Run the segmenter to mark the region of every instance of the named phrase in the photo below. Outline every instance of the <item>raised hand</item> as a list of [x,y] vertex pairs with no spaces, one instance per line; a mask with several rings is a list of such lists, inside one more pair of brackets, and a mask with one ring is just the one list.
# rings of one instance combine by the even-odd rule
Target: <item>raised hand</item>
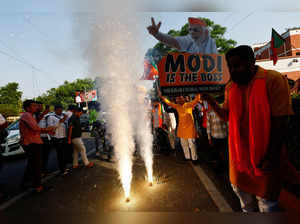
[[152,16],[151,20],[152,24],[151,25],[147,27],[149,33],[154,36],[157,35],[157,34],[159,31],[161,24],[161,22],[160,22],[156,25],[154,18]]

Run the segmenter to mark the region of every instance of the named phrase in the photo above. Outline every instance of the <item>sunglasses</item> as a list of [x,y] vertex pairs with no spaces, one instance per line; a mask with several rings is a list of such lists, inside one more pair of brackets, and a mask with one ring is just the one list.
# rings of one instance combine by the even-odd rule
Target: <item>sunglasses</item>
[[201,28],[190,28],[188,29],[190,33],[192,31],[195,32],[200,32],[201,30]]

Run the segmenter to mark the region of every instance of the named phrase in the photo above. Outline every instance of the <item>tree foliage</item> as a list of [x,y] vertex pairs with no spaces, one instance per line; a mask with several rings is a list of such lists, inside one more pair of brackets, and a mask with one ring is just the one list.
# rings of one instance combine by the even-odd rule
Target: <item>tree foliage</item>
[[22,100],[21,101],[22,93],[23,92],[19,91],[19,84],[15,82],[10,82],[12,83],[8,83],[7,85],[0,88],[0,113],[6,116],[17,116],[21,110]]
[[66,109],[68,105],[76,103],[75,102],[75,93],[78,91],[88,91],[93,89],[94,87],[94,83],[92,79],[85,78],[87,79],[77,79],[76,81],[72,82],[65,81],[64,84],[56,88],[53,88],[47,91],[47,92],[36,98],[36,100],[41,101],[43,104],[48,105],[52,105],[61,104]]
[[[207,18],[203,18],[199,17],[201,19],[205,21],[213,39],[215,39],[217,48],[219,53],[221,54],[225,53],[230,49],[234,47],[237,43],[237,42],[231,39],[227,39],[223,37],[226,31],[226,27],[224,27],[218,24],[215,24],[214,22]],[[183,36],[188,35],[188,23],[187,23],[183,26],[182,26],[180,30],[173,30],[173,29],[168,32],[168,34],[175,37],[178,36]],[[170,52],[174,52],[178,51],[172,48],[161,43],[159,43],[154,46],[154,48],[159,50],[162,54],[163,55],[165,55]]]
[[12,104],[17,105],[20,103],[22,95],[22,92],[18,90],[19,86],[19,84],[15,82],[10,82],[12,83],[8,83],[7,85],[0,88],[0,104]]
[[21,111],[21,106],[10,104],[0,104],[0,112],[3,116],[7,117],[12,116],[18,116]]

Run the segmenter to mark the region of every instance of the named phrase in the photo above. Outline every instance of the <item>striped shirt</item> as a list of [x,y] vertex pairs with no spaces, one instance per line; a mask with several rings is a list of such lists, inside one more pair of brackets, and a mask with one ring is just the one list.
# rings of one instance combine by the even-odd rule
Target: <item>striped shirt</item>
[[207,113],[207,131],[208,139],[211,139],[211,137],[218,139],[223,139],[227,137],[228,131],[228,127],[227,122],[224,121],[218,117],[216,113],[212,110],[208,112]]
[[54,114],[49,116],[48,121],[49,126],[56,126],[57,128],[54,135],[53,136],[54,138],[61,139],[66,138],[66,127],[65,123],[59,121],[62,119],[63,119],[64,115],[62,114],[60,115]]

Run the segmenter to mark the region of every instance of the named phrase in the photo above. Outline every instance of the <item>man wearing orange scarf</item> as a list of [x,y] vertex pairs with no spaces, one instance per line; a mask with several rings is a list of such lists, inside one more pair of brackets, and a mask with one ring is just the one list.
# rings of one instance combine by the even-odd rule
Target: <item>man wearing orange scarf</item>
[[267,70],[255,65],[255,60],[252,48],[248,46],[240,46],[228,51],[226,55],[227,64],[231,75],[231,81],[227,84],[225,92],[225,102],[221,108],[210,96],[203,94],[202,98],[208,101],[208,102],[221,118],[229,121],[229,165],[230,181],[234,191],[240,199],[241,206],[244,212],[249,212],[256,211],[258,206],[259,212],[269,212],[278,211],[278,199],[281,187],[282,177],[282,170],[286,175],[287,170],[284,170],[287,159],[284,148],[285,133],[287,133],[287,124],[288,116],[293,114],[288,83],[285,77],[273,70]]

